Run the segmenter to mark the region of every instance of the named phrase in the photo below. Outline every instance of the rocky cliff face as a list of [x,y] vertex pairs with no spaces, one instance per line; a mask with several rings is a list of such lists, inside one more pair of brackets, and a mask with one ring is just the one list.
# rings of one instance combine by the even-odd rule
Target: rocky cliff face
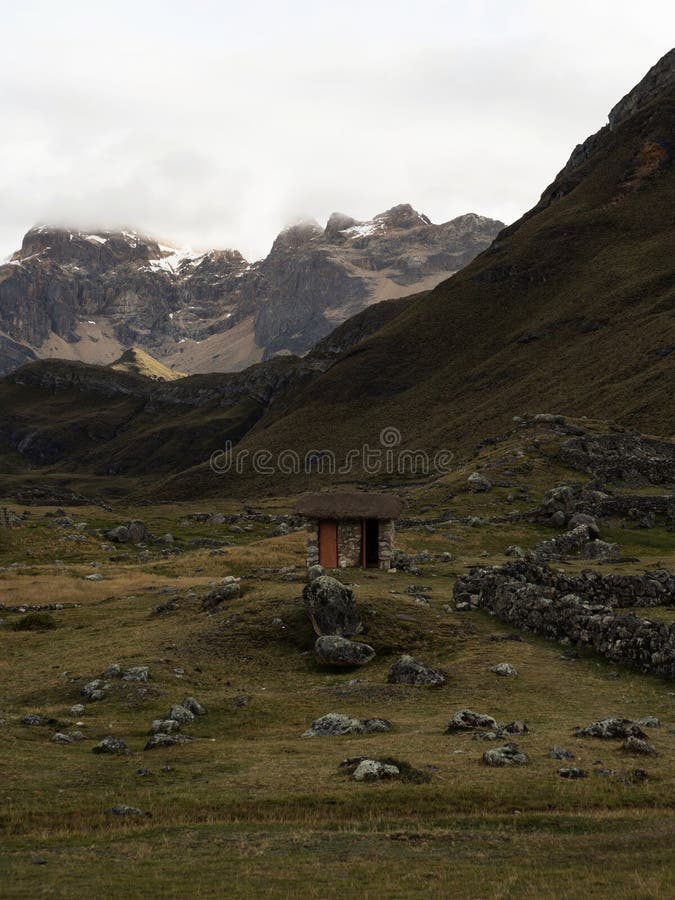
[[437,226],[407,205],[400,205],[364,223],[335,213],[324,229],[315,222],[304,222],[282,231],[265,260],[250,264],[236,250],[215,250],[199,255],[180,251],[133,232],[83,232],[45,226],[31,229],[10,261],[0,267],[0,375],[33,358],[59,357],[100,364],[112,363],[131,344],[140,347],[173,369],[185,372],[234,371],[280,353],[303,354],[344,320],[376,302],[431,287],[459,269],[490,244],[503,223],[471,214]]

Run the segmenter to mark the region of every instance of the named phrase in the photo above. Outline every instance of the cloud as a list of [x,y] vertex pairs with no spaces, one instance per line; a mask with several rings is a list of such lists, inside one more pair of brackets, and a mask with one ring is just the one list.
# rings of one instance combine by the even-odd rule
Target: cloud
[[[251,259],[262,256],[283,224],[304,214],[323,220],[336,209],[364,219],[398,202],[409,202],[438,222],[470,210],[511,221],[532,205],[565,161],[574,145],[603,124],[608,110],[668,48],[656,31],[635,20],[633,6],[619,3],[450,2],[289,3],[131,2],[120,0],[110,9],[74,1],[57,5],[29,0],[6,13],[0,76],[0,112],[3,128],[0,157],[0,257],[16,248],[24,231],[37,221],[102,226],[122,223],[193,246],[235,246]],[[655,2],[650,21],[674,21],[669,6]]]

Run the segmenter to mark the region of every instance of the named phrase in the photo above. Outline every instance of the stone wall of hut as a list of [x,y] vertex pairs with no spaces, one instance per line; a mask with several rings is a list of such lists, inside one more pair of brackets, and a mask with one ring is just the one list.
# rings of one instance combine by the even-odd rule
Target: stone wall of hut
[[[339,567],[360,567],[362,560],[362,519],[342,519],[337,522],[338,563]],[[378,545],[379,568],[388,570],[391,564],[394,548],[395,525],[393,520],[379,520]],[[317,519],[308,519],[306,524],[307,542],[307,567],[319,564],[319,523]]]
[[379,568],[388,570],[391,566],[391,562],[394,550],[395,524],[393,520],[380,520],[379,525]]
[[306,524],[307,544],[306,548],[307,558],[307,566],[319,565],[319,528],[317,519],[307,519]]

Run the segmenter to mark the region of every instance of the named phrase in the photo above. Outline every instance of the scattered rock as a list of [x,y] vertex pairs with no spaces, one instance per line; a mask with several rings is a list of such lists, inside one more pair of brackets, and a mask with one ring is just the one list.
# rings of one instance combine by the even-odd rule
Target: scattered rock
[[496,740],[500,737],[496,732],[492,731],[476,731],[472,736],[472,740],[479,741],[492,741]]
[[527,733],[529,730],[526,724],[523,720],[516,720],[500,727],[499,731],[500,735],[507,734],[520,734]]
[[240,584],[236,581],[228,581],[220,585],[206,595],[202,600],[202,610],[211,610],[218,606],[227,599],[233,599],[239,597],[241,592]]
[[580,768],[576,767],[571,767],[569,768],[562,768],[558,769],[558,775],[561,777],[571,779],[585,778],[587,775],[586,771]]
[[108,666],[108,667],[104,672],[102,676],[103,679],[120,678],[122,675],[122,668],[120,664],[115,663]]
[[181,724],[185,724],[194,720],[195,714],[188,708],[181,704],[173,705],[167,714],[166,719],[175,721]]
[[106,532],[107,539],[116,543],[126,543],[137,544],[147,541],[150,536],[144,523],[140,520],[133,520],[120,525]]
[[153,735],[147,742],[144,748],[145,751],[187,743],[192,740],[190,737],[179,734],[169,734],[160,732]]
[[402,656],[391,668],[388,673],[387,682],[391,684],[401,684],[426,685],[440,687],[446,683],[446,678],[442,673],[426,663],[418,660],[407,654]]
[[657,755],[656,747],[646,740],[633,736],[627,737],[622,746],[622,749],[627,752],[632,754],[653,756]]
[[653,716],[648,716],[640,719],[635,722],[636,725],[643,727],[653,728],[656,727],[661,727],[661,722],[657,717]]
[[486,476],[478,472],[474,472],[467,478],[467,484],[470,490],[477,492],[486,492],[491,490],[493,485],[490,479]]
[[169,734],[180,731],[181,727],[180,723],[173,719],[157,719],[152,722],[150,733],[153,734]]
[[584,728],[575,730],[575,734],[580,737],[596,737],[604,739],[612,739],[634,737],[645,739],[647,736],[641,729],[638,724],[630,720],[616,717],[609,717],[590,724]]
[[126,755],[131,752],[124,741],[111,735],[108,735],[100,741],[97,745],[92,748],[92,752],[98,754],[115,754]]
[[385,779],[399,778],[400,770],[396,766],[383,763],[377,760],[369,759],[364,759],[357,766],[352,776],[355,781],[362,782],[364,781],[369,782]]
[[99,701],[103,700],[106,694],[110,689],[111,687],[110,683],[101,679],[96,679],[82,686],[81,693],[88,699],[93,702]]
[[574,755],[570,751],[563,747],[558,746],[554,746],[549,752],[549,757],[553,759],[559,760],[566,759],[574,759]]
[[521,558],[525,557],[526,553],[524,549],[518,545],[508,545],[504,551],[504,555],[510,557]]
[[352,590],[333,578],[324,575],[315,579],[304,588],[303,600],[316,634],[320,636],[333,635],[347,637],[362,632],[362,626]]
[[76,704],[71,707],[69,711],[72,716],[77,717],[84,715],[86,711],[86,707],[82,704]]
[[480,729],[489,731],[498,732],[499,728],[498,724],[494,718],[486,714],[478,713],[472,711],[468,709],[464,709],[455,713],[449,722],[445,732],[447,734],[469,730]]
[[201,716],[206,715],[207,711],[195,698],[190,696],[184,699],[181,705],[195,716]]
[[506,677],[511,676],[517,676],[518,673],[514,666],[508,663],[504,662],[489,667],[489,671],[498,675]]
[[313,721],[309,728],[303,733],[302,737],[342,736],[348,734],[359,734],[385,732],[391,730],[392,724],[388,720],[377,718],[362,720],[341,714],[329,713]]
[[592,537],[599,538],[600,532],[596,519],[592,515],[584,513],[575,513],[570,518],[568,522],[568,526],[571,530],[581,525],[586,525],[589,529],[589,533]]
[[141,682],[146,683],[149,679],[149,668],[146,666],[135,666],[124,671],[122,678],[124,681],[137,682]]
[[362,666],[370,662],[376,655],[374,648],[368,644],[352,641],[338,635],[324,635],[317,639],[314,646],[315,656],[318,663],[323,665],[345,667],[353,667]]
[[526,754],[518,750],[516,746],[512,744],[507,744],[499,747],[486,750],[483,755],[483,760],[486,765],[494,767],[500,767],[514,765],[522,765],[527,764],[529,760]]
[[30,726],[42,726],[48,724],[48,719],[43,716],[39,714],[34,713],[30,713],[22,717],[21,722],[23,725]]
[[118,805],[105,811],[109,814],[119,816],[141,816],[145,815],[142,810],[136,807],[127,805]]

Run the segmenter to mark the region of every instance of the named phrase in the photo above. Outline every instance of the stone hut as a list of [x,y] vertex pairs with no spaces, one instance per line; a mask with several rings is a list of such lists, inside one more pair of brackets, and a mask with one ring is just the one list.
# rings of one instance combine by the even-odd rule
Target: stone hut
[[346,567],[368,567],[389,569],[394,548],[395,521],[399,516],[402,509],[402,502],[398,497],[387,494],[366,492],[360,493],[337,493],[323,492],[303,496],[296,504],[295,512],[307,519],[307,566],[319,564],[327,568]]

